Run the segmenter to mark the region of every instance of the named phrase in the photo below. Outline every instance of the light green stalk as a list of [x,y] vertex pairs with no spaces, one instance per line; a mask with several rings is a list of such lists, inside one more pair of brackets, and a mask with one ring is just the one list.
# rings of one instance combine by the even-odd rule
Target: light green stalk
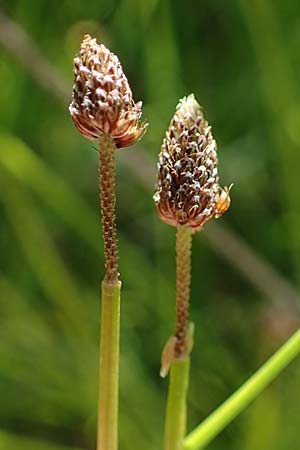
[[273,356],[230,397],[194,430],[185,438],[184,445],[184,450],[200,450],[204,448],[237,416],[280,374],[297,356],[300,356],[300,331],[298,330]]
[[102,302],[101,325],[100,347],[99,392],[98,430],[98,450],[113,450],[117,449],[118,437],[117,428],[118,430],[118,394],[119,372],[119,336],[120,314],[120,293],[121,283],[113,284],[108,284],[105,280],[102,283]]
[[167,405],[165,431],[165,450],[182,450],[184,437],[186,430],[186,400],[189,381],[190,357],[188,356],[182,359],[174,359],[171,366],[169,387]]

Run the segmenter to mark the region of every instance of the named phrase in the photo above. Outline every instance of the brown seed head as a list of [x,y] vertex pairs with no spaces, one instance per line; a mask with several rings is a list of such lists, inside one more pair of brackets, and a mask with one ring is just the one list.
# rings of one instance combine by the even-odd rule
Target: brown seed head
[[103,45],[99,45],[91,36],[85,34],[79,53],[74,59],[74,82],[72,100],[69,109],[73,122],[82,135],[91,140],[95,140],[102,134],[110,134],[118,148],[129,146],[136,142],[146,130],[147,124],[140,123],[142,102],[134,103],[131,90],[118,58]]
[[181,225],[187,225],[195,231],[201,229],[206,222],[214,216],[219,217],[230,207],[229,188],[223,189],[219,186],[217,148],[216,143],[212,136],[211,129],[204,117],[200,106],[192,94],[180,100],[163,142],[159,157],[157,186],[154,199],[159,216],[166,223],[174,226]]

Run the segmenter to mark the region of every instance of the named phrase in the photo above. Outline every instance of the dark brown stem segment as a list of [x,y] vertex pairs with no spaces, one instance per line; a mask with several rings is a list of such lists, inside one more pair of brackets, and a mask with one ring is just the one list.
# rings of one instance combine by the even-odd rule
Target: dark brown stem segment
[[99,183],[102,218],[102,227],[104,243],[105,259],[105,264],[106,272],[104,280],[109,284],[113,284],[117,283],[119,279],[118,266],[118,245],[115,218],[115,205],[116,201],[115,188],[116,184],[115,175],[115,157],[116,147],[114,141],[108,134],[104,134],[99,139]]
[[192,230],[185,226],[177,226],[176,249],[176,257],[177,275],[176,288],[177,292],[176,305],[176,333],[175,356],[178,358],[185,356],[187,353],[186,335],[188,322],[189,312],[190,286],[191,278],[191,254]]

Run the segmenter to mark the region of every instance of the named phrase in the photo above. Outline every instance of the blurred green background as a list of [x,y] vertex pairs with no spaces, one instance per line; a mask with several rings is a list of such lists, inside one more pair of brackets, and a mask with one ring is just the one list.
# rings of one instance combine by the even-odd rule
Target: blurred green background
[[[80,136],[74,127],[67,112],[73,83],[72,64],[83,34],[90,33],[118,55],[131,84],[135,99],[144,101],[144,116],[151,125],[144,139],[132,148],[120,150],[117,156],[118,195],[117,205],[120,247],[120,269],[123,282],[120,407],[120,449],[152,450],[162,448],[163,426],[167,381],[158,377],[161,349],[173,330],[175,311],[175,231],[158,220],[152,202],[157,154],[178,99],[192,92],[203,106],[219,147],[221,185],[233,183],[231,210],[221,219],[209,224],[194,240],[191,314],[196,326],[189,397],[189,431],[244,381],[299,326],[300,238],[300,2],[293,0],[174,1],[168,0],[88,0],[2,0],[0,4],[0,424],[0,450],[91,450],[95,448],[100,281],[103,275],[103,259],[98,206],[97,177],[97,155],[94,145]],[[208,447],[212,450],[296,450],[299,444],[300,390],[300,365],[300,361],[292,364],[277,381]]]

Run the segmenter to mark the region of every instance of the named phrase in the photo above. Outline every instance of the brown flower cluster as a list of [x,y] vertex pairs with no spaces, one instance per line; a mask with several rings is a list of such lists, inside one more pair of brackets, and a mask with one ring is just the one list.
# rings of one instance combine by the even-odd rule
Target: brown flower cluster
[[74,81],[72,101],[69,107],[70,114],[75,125],[82,135],[91,140],[95,140],[104,134],[110,134],[118,148],[125,147],[134,144],[145,132],[147,125],[140,122],[142,102],[134,103],[131,90],[118,58],[103,45],[99,45],[91,36],[85,35],[79,53],[74,60]]
[[216,143],[212,136],[211,129],[204,117],[200,107],[193,95],[189,96],[180,100],[163,142],[159,157],[157,186],[154,199],[159,216],[166,223],[174,226],[185,225],[196,231],[202,228],[205,223],[214,216],[219,217],[230,207],[229,188],[223,189],[219,186],[217,148]]

